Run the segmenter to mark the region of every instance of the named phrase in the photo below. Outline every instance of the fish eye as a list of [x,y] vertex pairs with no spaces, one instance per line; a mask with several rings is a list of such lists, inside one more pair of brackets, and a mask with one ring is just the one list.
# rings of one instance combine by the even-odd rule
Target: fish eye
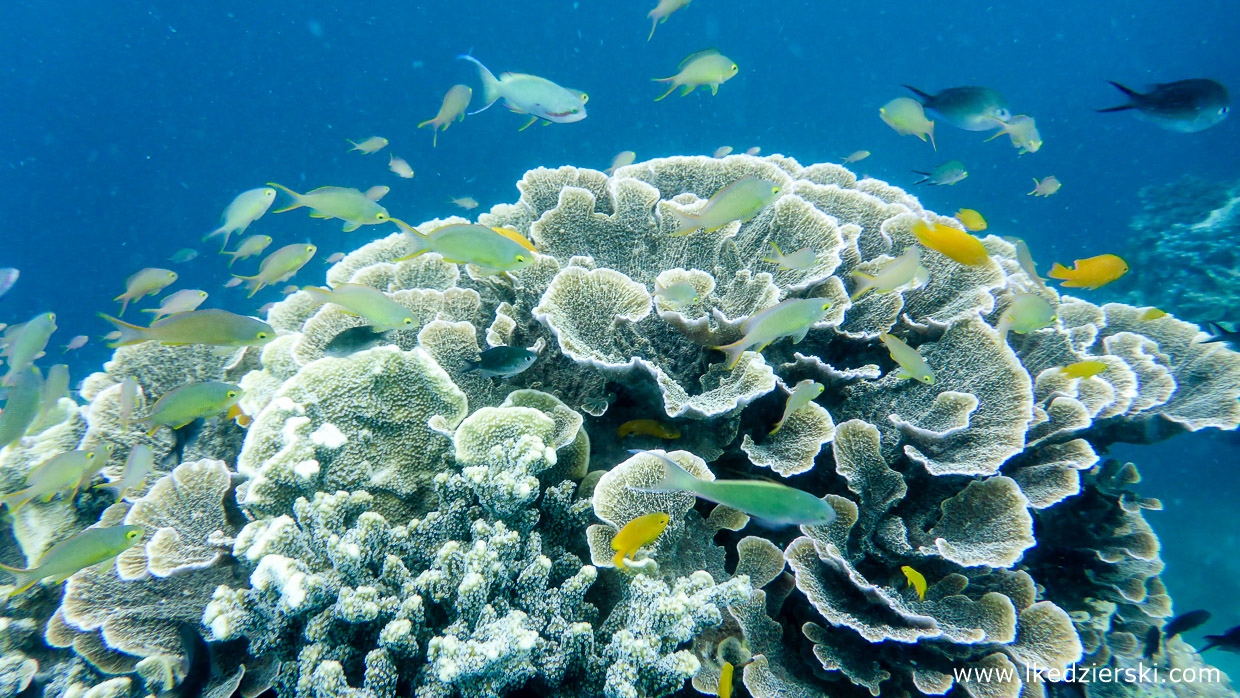
[[388,219],[388,215],[381,213],[380,213],[376,215],[377,220],[383,221]]
[[583,104],[587,103],[589,98],[588,94],[582,92],[581,96],[581,100]]
[[266,339],[269,335],[265,332],[260,332],[256,335],[258,339]]
[[1224,115],[1228,114],[1229,112],[1229,107],[1223,107],[1219,110],[1219,114]]
[[738,67],[736,64],[732,64],[730,69],[733,73],[738,71]]
[[515,256],[515,261],[520,263],[526,261],[526,257],[523,255],[519,254]]
[[132,530],[126,533],[126,540],[133,540],[141,536],[141,531]]
[[235,391],[228,391],[226,395],[227,395],[228,398],[232,398],[237,396],[237,392]]
[[409,318],[405,318],[403,324],[406,325],[412,325],[413,323],[413,319]]
[[772,188],[772,193],[777,194],[781,192],[781,188],[777,186],[776,186]]

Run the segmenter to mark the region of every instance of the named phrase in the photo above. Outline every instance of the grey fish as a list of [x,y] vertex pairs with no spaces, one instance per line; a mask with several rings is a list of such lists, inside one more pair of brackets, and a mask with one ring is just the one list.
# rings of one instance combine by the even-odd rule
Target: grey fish
[[968,86],[948,88],[932,95],[906,84],[905,87],[917,95],[924,108],[932,110],[941,116],[944,121],[960,129],[972,131],[983,131],[995,128],[995,118],[1005,123],[1012,117],[1006,101],[1001,94],[991,88],[979,86]]
[[467,361],[466,372],[475,371],[485,376],[511,377],[521,373],[529,368],[539,358],[537,354],[521,347],[499,346],[481,352],[479,361]]
[[17,268],[5,268],[0,270],[0,297],[4,296],[7,292],[16,282],[21,274]]
[[1240,330],[1229,330],[1220,323],[1211,321],[1205,324],[1210,328],[1212,335],[1209,339],[1203,340],[1202,343],[1219,342],[1223,342],[1229,345],[1233,350],[1240,351]]
[[1155,84],[1149,92],[1140,93],[1114,81],[1108,81],[1128,97],[1129,101],[1122,105],[1096,110],[1100,112],[1111,112],[1135,110],[1138,118],[1170,131],[1185,133],[1198,132],[1221,122],[1229,113],[1229,96],[1225,87],[1216,81],[1208,79],[1190,79],[1175,82]]
[[1200,654],[1215,647],[1231,652],[1240,654],[1240,625],[1230,629],[1222,635],[1211,635],[1205,636],[1206,644],[1197,654]]
[[1208,610],[1198,610],[1190,611],[1177,616],[1167,623],[1163,629],[1166,639],[1169,640],[1182,633],[1196,628],[1209,621],[1212,615]]
[[953,160],[939,165],[932,172],[912,171],[923,176],[923,178],[913,184],[927,183],[931,185],[952,185],[962,180],[969,175],[961,161]]
[[323,350],[323,355],[338,358],[343,358],[355,353],[363,351],[388,343],[388,332],[380,332],[368,324],[342,331],[326,344]]

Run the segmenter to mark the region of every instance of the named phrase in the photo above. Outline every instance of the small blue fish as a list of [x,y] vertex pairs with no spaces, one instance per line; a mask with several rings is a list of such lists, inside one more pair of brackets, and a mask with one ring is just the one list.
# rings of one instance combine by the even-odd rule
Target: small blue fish
[[511,377],[521,373],[528,369],[538,358],[537,354],[521,347],[499,346],[482,352],[478,361],[467,361],[466,372],[476,371],[485,376]]

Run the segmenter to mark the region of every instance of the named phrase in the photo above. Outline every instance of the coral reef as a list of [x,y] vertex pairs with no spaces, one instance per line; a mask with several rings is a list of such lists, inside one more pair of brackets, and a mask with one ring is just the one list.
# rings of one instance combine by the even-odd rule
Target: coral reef
[[1124,301],[1137,306],[1155,306],[1183,319],[1195,322],[1237,320],[1235,309],[1240,301],[1240,258],[1231,241],[1240,229],[1240,183],[1214,183],[1191,176],[1173,183],[1147,187],[1141,191],[1143,210],[1131,222],[1132,233],[1123,256],[1131,266],[1143,270],[1123,281]]
[[[62,451],[112,444],[112,473],[137,442],[156,452],[158,471],[125,503],[95,492],[30,504],[13,519],[12,534],[29,562],[72,530],[121,522],[143,526],[147,536],[111,564],[74,573],[59,596],[51,585],[15,595],[0,623],[0,687],[16,691],[47,673],[45,695],[143,695],[170,689],[185,678],[187,628],[211,642],[210,694],[275,692],[295,698],[497,697],[523,690],[542,696],[667,697],[688,685],[715,694],[725,660],[752,696],[943,695],[1042,696],[1048,689],[1030,676],[1076,664],[1124,668],[1140,660],[1140,637],[1171,615],[1157,540],[1142,513],[1161,505],[1135,493],[1136,467],[1099,457],[1114,442],[1148,443],[1185,431],[1240,426],[1240,356],[1175,316],[1144,321],[1139,308],[1063,296],[1025,275],[1010,243],[987,236],[988,261],[968,268],[932,250],[921,250],[929,279],[850,301],[851,271],[871,272],[918,244],[910,228],[920,219],[958,227],[899,189],[834,165],[737,155],[724,158],[673,157],[620,167],[613,175],[572,167],[531,170],[518,184],[520,199],[478,216],[479,224],[512,228],[536,245],[535,260],[520,271],[494,275],[426,253],[408,261],[409,239],[396,233],[352,251],[328,270],[326,282],[368,284],[409,309],[416,322],[352,353],[333,342],[363,321],[295,292],[268,311],[277,340],[224,358],[198,347],[129,346],[83,385],[84,405],[0,453],[0,485],[11,492],[31,468]],[[744,513],[682,492],[650,492],[662,473],[661,454],[703,480],[767,477],[824,498],[838,513],[830,525],[768,531]],[[228,379],[244,387],[248,430],[220,418],[187,433],[144,435],[122,419],[118,384],[131,375],[141,386],[139,410],[186,380]],[[720,189],[748,174],[777,183],[782,194],[753,219],[676,238],[671,209],[694,211]],[[740,339],[751,316],[790,298],[819,298],[830,310],[801,335],[756,346],[728,370],[717,347]],[[994,328],[1015,294],[1039,293],[1058,309],[1054,325],[1004,340]],[[669,515],[667,528],[616,570],[611,541],[627,522],[655,511]],[[483,349],[502,345],[531,347],[538,359],[519,375],[495,379],[467,370]],[[900,379],[879,334],[900,336],[936,373],[933,385]],[[772,433],[791,387],[810,378],[826,389]],[[677,441],[615,433],[629,419],[655,419],[676,427]],[[772,242],[785,250],[814,249],[815,263],[793,271],[765,261]],[[1059,367],[1089,359],[1107,367],[1090,378],[1068,378]],[[1105,695],[1173,695],[1168,688],[1114,684]],[[1163,661],[1183,667],[1199,662],[1182,642],[1170,644]],[[697,297],[680,303],[654,292],[683,281]],[[1012,669],[1007,677],[959,673],[968,668]],[[1200,685],[1198,695],[1224,695],[1229,685]],[[915,574],[927,581],[924,597],[907,583]]]

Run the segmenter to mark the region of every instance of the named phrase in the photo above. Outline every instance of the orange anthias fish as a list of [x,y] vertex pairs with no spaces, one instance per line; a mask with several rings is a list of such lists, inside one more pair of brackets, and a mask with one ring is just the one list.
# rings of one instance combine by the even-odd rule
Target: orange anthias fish
[[676,439],[681,436],[681,432],[673,426],[669,426],[652,419],[639,419],[627,421],[616,429],[618,438],[624,438],[634,435],[652,436],[663,439]]
[[1093,290],[1117,280],[1130,270],[1127,264],[1121,257],[1111,254],[1105,254],[1085,259],[1075,260],[1073,269],[1069,269],[1058,263],[1054,264],[1048,275],[1052,278],[1063,280],[1062,286],[1073,288],[1085,288]]
[[940,253],[961,264],[972,266],[983,265],[989,258],[989,254],[979,240],[965,231],[938,223],[929,223],[920,219],[910,228],[913,233],[924,246]]

